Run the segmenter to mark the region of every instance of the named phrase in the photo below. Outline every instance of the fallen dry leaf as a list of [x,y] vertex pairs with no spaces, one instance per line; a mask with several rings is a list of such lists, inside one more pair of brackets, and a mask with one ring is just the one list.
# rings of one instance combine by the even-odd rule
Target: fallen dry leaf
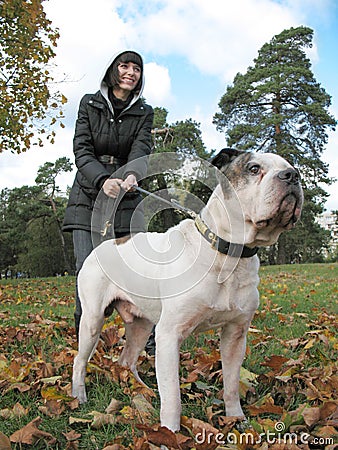
[[267,394],[267,395],[252,405],[247,406],[247,408],[251,415],[255,416],[261,414],[269,413],[276,414],[282,414],[284,409],[280,406],[274,404],[274,400],[271,395],[272,394]]
[[77,440],[81,437],[81,433],[77,433],[73,430],[69,431],[71,432],[66,433],[62,433],[65,437],[67,441],[67,442],[65,450],[78,450],[79,446],[79,441]]
[[136,416],[136,412],[132,407],[127,405],[128,406],[123,407],[120,411],[121,416],[125,419],[129,421],[131,420],[135,420]]
[[190,439],[178,433],[175,433],[168,429],[168,428],[157,425],[152,427],[140,424],[136,427],[144,432],[146,437],[149,442],[158,446],[163,445],[171,449],[181,449],[180,441],[183,442]]
[[10,436],[10,441],[15,443],[26,444],[32,445],[38,440],[42,439],[47,441],[51,445],[55,443],[56,439],[49,433],[43,431],[38,428],[42,421],[41,417],[37,417],[21,429],[17,431]]
[[[219,436],[220,431],[216,428],[210,424],[201,420],[194,418],[190,418],[183,416],[181,419],[181,424],[184,428],[188,430],[189,435],[194,437],[193,448],[197,447],[195,446],[198,441],[198,449],[203,450],[211,450],[215,449],[220,445],[216,441],[216,437]],[[206,435],[209,438],[205,439]]]
[[54,377],[42,378],[40,379],[40,383],[41,382],[48,385],[55,385],[57,382],[58,381],[62,380],[62,377],[60,376],[52,376]]
[[44,406],[39,406],[39,411],[49,417],[54,417],[59,416],[64,412],[65,408],[64,403],[59,400],[47,400]]
[[120,450],[125,449],[125,447],[119,444],[112,444],[114,445],[110,445],[106,447],[105,446],[103,450]]
[[320,420],[320,411],[319,407],[314,407],[312,408],[305,408],[303,412],[303,414],[304,422],[305,422],[307,426],[312,427]]
[[73,441],[78,440],[81,436],[82,435],[74,430],[70,430],[72,431],[66,433],[62,433],[65,437],[67,441]]
[[7,419],[14,420],[12,419],[23,417],[27,415],[29,411],[29,408],[24,408],[20,403],[16,403],[12,409],[8,409],[8,408],[1,410],[0,411],[0,417]]
[[142,422],[143,423],[151,423],[156,413],[155,409],[147,399],[141,394],[138,394],[133,397],[132,402],[132,406],[136,411],[138,420]]
[[264,362],[263,361],[262,366],[267,366],[271,368],[276,371],[279,371],[280,369],[289,359],[285,357],[278,355],[273,355],[268,358],[266,358]]
[[123,403],[120,401],[113,398],[108,406],[105,411],[107,414],[111,414],[116,413],[123,407]]
[[78,424],[88,424],[92,422],[92,420],[90,419],[86,419],[73,417],[69,417],[69,425]]
[[302,450],[302,447],[297,446],[295,443],[289,443],[291,442],[286,443],[282,442],[278,443],[279,442],[271,444],[268,446],[269,450]]
[[79,449],[79,445],[78,441],[69,441],[71,442],[67,442],[65,449],[66,450],[77,450]]
[[68,396],[68,395],[60,390],[59,390],[57,386],[44,386],[41,390],[41,395],[43,399],[48,400],[57,400],[72,401],[73,397]]
[[88,414],[93,415],[93,420],[91,424],[91,428],[95,429],[99,429],[105,425],[109,424],[113,424],[112,425],[116,423],[116,415],[108,414],[101,413],[96,411],[94,411]]
[[0,433],[0,450],[11,450],[11,444],[9,438],[1,432]]
[[314,430],[313,433],[315,436],[322,437],[330,438],[334,437],[338,437],[338,432],[336,428],[332,426],[324,426]]

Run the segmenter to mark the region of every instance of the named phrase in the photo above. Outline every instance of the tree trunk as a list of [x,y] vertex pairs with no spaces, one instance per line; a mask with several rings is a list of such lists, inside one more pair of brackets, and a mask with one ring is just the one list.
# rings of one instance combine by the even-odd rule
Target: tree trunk
[[270,265],[275,265],[276,263],[276,244],[270,246],[268,252],[268,260]]
[[287,259],[286,246],[286,240],[284,235],[282,234],[279,238],[278,244],[277,257],[277,264],[286,264],[288,263]]
[[52,207],[52,209],[57,226],[58,230],[58,234],[59,234],[62,251],[66,271],[71,274],[71,266],[66,249],[65,241],[64,236],[62,231],[62,227],[60,221],[57,216],[57,209],[53,198],[52,196],[49,200]]
[[[164,176],[160,174],[157,174],[157,180],[159,188],[162,192],[161,191],[161,196],[168,201],[170,201],[170,198],[168,193],[166,181]],[[165,225],[168,229],[174,226],[175,224],[173,209],[169,209],[167,208],[162,211],[162,212]]]

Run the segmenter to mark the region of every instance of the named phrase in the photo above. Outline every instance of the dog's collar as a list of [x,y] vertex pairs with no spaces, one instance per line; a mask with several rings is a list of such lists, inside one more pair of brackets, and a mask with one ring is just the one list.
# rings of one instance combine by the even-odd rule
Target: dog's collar
[[251,248],[245,246],[241,244],[231,243],[223,239],[210,230],[208,226],[204,223],[200,216],[197,215],[194,221],[195,225],[198,230],[206,240],[210,243],[212,248],[223,254],[226,254],[230,256],[244,258],[248,258],[253,256],[257,253],[258,249],[257,247]]

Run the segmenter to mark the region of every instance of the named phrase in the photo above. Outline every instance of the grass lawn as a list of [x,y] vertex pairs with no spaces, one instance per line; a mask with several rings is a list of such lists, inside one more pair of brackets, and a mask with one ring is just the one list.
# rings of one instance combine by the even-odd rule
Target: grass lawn
[[[338,264],[315,264],[261,267],[261,302],[248,336],[247,354],[241,375],[240,392],[244,409],[256,436],[263,435],[262,439],[250,444],[220,443],[213,440],[208,444],[195,442],[196,433],[208,429],[213,438],[218,431],[225,437],[234,423],[224,417],[222,398],[222,380],[217,331],[188,338],[181,350],[181,385],[183,412],[181,432],[175,437],[159,428],[159,400],[155,377],[154,358],[141,353],[139,373],[150,389],[139,385],[127,370],[118,366],[116,362],[123,344],[124,331],[123,324],[117,316],[107,319],[96,354],[88,366],[87,387],[89,402],[81,408],[71,396],[71,381],[72,363],[77,347],[73,323],[74,277],[39,279],[0,280],[0,449],[88,449],[157,449],[165,438],[169,448],[196,449],[230,448],[235,449],[335,449],[332,438],[337,437],[337,392],[338,388],[337,355],[337,295]],[[306,433],[311,436],[307,442],[286,445],[267,443],[266,433],[277,430],[277,424],[281,424],[281,433]],[[11,447],[5,436],[11,439]],[[232,435],[240,435],[236,430]]]

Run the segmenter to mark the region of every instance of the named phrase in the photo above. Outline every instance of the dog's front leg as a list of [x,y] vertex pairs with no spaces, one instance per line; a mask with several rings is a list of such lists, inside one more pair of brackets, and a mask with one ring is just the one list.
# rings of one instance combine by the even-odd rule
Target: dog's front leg
[[251,315],[249,320],[238,322],[230,323],[224,326],[221,332],[220,347],[222,362],[224,390],[224,398],[226,414],[228,416],[245,417],[240,404],[239,389],[240,369],[245,355],[246,343],[246,336],[251,320]]
[[155,338],[156,340],[156,357],[155,361],[158,386],[161,402],[161,411],[160,413],[161,425],[166,427],[173,431],[179,431],[180,427],[181,409],[179,377],[179,350],[182,338],[176,333],[174,328],[159,322],[156,328]]

